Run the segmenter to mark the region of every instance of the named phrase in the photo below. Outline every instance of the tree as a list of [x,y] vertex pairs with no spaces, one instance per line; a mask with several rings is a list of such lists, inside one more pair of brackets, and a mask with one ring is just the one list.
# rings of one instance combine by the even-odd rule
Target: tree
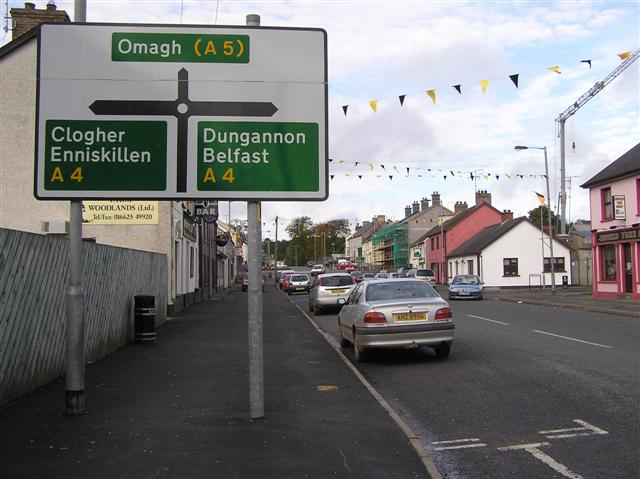
[[[528,212],[528,219],[533,222],[536,226],[541,227],[541,221],[546,229],[548,226],[548,208],[546,204],[542,206],[533,209]],[[551,222],[556,232],[559,224],[559,217],[551,211]],[[541,220],[541,211],[542,213],[542,222]]]

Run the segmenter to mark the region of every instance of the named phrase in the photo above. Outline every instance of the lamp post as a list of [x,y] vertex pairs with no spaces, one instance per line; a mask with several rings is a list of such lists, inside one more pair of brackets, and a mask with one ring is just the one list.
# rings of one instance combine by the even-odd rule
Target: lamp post
[[[552,294],[556,295],[555,280],[555,273],[553,247],[553,242],[551,210],[551,201],[548,170],[547,151],[546,146],[542,147],[536,147],[517,145],[514,149],[519,150],[534,149],[543,150],[544,154],[545,170],[547,197],[549,235],[550,243],[550,255],[551,283]],[[544,256],[543,258],[543,272],[544,270]],[[541,223],[543,221],[541,217]]]

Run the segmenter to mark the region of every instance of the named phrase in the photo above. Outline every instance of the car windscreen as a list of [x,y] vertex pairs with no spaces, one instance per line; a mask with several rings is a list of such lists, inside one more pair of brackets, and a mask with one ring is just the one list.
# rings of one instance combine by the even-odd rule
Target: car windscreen
[[369,285],[366,291],[366,301],[376,301],[402,299],[425,298],[435,298],[439,296],[434,289],[423,281],[394,281],[372,284]]
[[432,270],[422,269],[418,270],[417,269],[416,276],[434,276],[434,274]]
[[295,275],[291,276],[291,281],[300,282],[304,281],[308,281],[308,277],[305,275]]
[[474,275],[470,275],[466,276],[467,275],[463,276],[456,276],[453,281],[452,284],[479,284],[480,282],[479,277],[478,277]]
[[322,278],[322,286],[343,286],[352,284],[352,280],[351,276],[344,275],[346,276],[330,276]]

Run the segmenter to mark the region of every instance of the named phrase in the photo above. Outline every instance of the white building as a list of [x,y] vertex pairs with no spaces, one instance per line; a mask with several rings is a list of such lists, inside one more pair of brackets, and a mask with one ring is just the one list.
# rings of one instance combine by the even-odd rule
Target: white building
[[[548,234],[542,234],[541,230],[525,217],[521,217],[494,225],[485,228],[447,255],[448,268],[452,276],[459,274],[469,274],[468,267],[469,263],[478,265],[480,277],[486,286],[501,287],[551,286],[551,266]],[[570,249],[562,243],[554,239],[553,244],[554,269],[556,286],[562,286],[564,276],[571,285]]]

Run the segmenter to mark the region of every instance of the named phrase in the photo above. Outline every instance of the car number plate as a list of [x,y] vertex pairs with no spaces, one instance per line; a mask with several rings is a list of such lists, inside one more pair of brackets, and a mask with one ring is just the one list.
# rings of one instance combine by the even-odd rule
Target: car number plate
[[303,287],[298,287],[297,286],[296,291],[304,291],[305,288]]
[[343,294],[347,292],[347,290],[341,289],[337,290],[331,290],[330,293],[333,294]]
[[428,315],[424,312],[411,312],[409,313],[395,313],[393,316],[395,322],[402,321],[411,321],[426,320]]
[[468,292],[461,292],[459,294],[464,296],[468,296],[471,294]]

